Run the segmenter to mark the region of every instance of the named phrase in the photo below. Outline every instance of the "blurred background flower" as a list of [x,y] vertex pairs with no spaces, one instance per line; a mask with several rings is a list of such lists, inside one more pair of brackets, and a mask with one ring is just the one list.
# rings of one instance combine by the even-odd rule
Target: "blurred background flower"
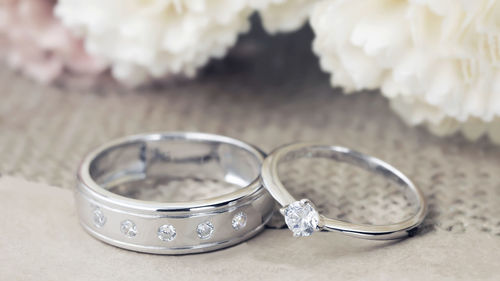
[[343,87],[347,92],[380,88],[382,93],[391,100],[392,107],[411,125],[426,124],[435,134],[446,135],[461,130],[468,139],[476,139],[488,133],[493,141],[500,142],[500,21],[500,1],[486,0],[473,1],[421,0],[401,0],[397,1],[381,0],[323,0],[316,5],[312,14],[311,23],[315,33],[314,50],[320,58],[321,66],[325,71],[332,73],[331,85]]
[[189,1],[167,0],[144,1],[138,0],[110,0],[106,1],[94,0],[85,1],[75,0],[59,0],[55,11],[65,24],[85,39],[85,45],[88,52],[111,62],[113,77],[125,83],[135,85],[143,83],[151,78],[162,79],[168,76],[180,74],[190,77],[194,76],[197,69],[206,64],[210,58],[219,58],[225,55],[228,48],[235,44],[239,34],[249,29],[248,18],[253,11],[248,0],[193,0]]
[[52,12],[55,1],[49,0],[0,0],[0,58],[12,67],[41,82],[46,83],[53,81],[65,73],[72,73],[80,75],[94,75],[101,72],[106,68],[104,63],[87,55],[83,48],[82,42],[78,40],[54,18]]

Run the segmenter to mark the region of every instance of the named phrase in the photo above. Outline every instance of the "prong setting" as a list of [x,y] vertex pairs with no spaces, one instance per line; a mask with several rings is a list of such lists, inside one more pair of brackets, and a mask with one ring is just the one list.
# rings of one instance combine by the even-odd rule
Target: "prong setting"
[[293,232],[293,236],[296,237],[310,236],[313,232],[321,230],[322,226],[319,213],[317,211],[314,205],[310,200],[306,199],[299,200],[301,201],[296,201],[280,209],[280,213],[285,217],[285,221],[289,229]]

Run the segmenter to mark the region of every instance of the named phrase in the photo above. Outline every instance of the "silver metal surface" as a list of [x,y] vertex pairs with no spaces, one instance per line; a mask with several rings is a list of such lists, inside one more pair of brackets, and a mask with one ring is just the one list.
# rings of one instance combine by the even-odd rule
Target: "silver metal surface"
[[[159,254],[188,254],[216,250],[239,243],[257,234],[272,216],[275,202],[261,184],[259,177],[260,169],[265,154],[253,146],[232,138],[209,134],[177,132],[139,135],[127,137],[111,142],[97,149],[84,158],[77,175],[78,182],[75,194],[78,212],[82,226],[93,236],[109,244],[135,251]],[[240,187],[236,191],[206,199],[184,202],[158,202],[139,200],[132,196],[137,189],[150,187],[151,183],[172,181],[180,179],[192,179],[199,183],[199,188],[204,189],[203,180],[223,181]],[[175,228],[176,236],[170,241],[158,238],[158,229],[164,225],[171,225]],[[198,225],[208,221],[214,228],[210,238],[200,238],[197,229]],[[236,229],[232,225],[233,216],[242,212],[246,215],[246,226]],[[127,223],[125,229],[121,226],[127,220],[134,224]]]
[[379,159],[342,147],[318,144],[316,143],[295,143],[278,148],[273,151],[264,161],[261,171],[261,175],[264,185],[274,198],[281,206],[285,207],[297,200],[289,193],[280,180],[278,172],[278,165],[283,162],[299,158],[309,157],[310,158],[315,157],[326,158],[348,163],[382,175],[387,178],[394,181],[403,187],[416,207],[416,212],[408,219],[397,223],[385,225],[376,225],[356,224],[328,218],[320,214],[318,226],[318,230],[333,231],[337,231],[349,235],[361,238],[382,240],[395,239],[406,237],[424,220],[427,209],[426,201],[424,196],[420,189],[416,187],[412,181],[395,168]]

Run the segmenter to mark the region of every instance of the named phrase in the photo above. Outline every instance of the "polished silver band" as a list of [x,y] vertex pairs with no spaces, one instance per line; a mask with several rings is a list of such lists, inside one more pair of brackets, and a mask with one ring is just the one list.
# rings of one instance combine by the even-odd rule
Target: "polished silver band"
[[[105,242],[123,248],[136,251],[159,254],[184,254],[210,251],[230,246],[241,242],[257,234],[272,216],[274,201],[267,191],[262,187],[259,177],[261,165],[265,155],[259,149],[238,140],[217,135],[197,133],[163,133],[138,135],[120,139],[107,144],[90,153],[83,161],[78,172],[78,183],[76,191],[76,202],[81,224],[91,235]],[[164,183],[183,179],[191,179],[199,182],[199,188],[204,189],[204,181],[222,181],[242,187],[235,191],[211,198],[185,202],[158,202],[134,199],[130,195],[142,188],[149,188],[159,182]]]
[[[336,231],[361,238],[386,240],[387,239],[396,239],[408,236],[423,220],[426,214],[426,203],[423,193],[413,183],[410,179],[392,166],[376,158],[342,147],[325,145],[313,143],[296,143],[275,149],[264,161],[261,172],[264,185],[279,204],[284,207],[280,210],[284,216],[288,226],[295,236],[309,236],[314,231],[322,230],[329,231]],[[348,163],[382,175],[404,187],[409,194],[417,209],[413,216],[401,222],[387,225],[376,225],[356,224],[328,218],[318,213],[312,202],[308,199],[296,200],[283,185],[278,174],[278,165],[283,162],[304,157],[315,157],[326,158]]]

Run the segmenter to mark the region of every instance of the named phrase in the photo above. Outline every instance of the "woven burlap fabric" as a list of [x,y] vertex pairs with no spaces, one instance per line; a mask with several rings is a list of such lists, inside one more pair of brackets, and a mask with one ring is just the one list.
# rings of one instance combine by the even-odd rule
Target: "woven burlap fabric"
[[[437,228],[456,233],[466,232],[471,229],[500,237],[500,148],[491,144],[485,139],[471,144],[461,137],[439,138],[430,134],[425,129],[408,127],[390,109],[386,100],[377,91],[343,96],[340,89],[332,89],[327,75],[321,72],[316,59],[310,50],[312,35],[307,29],[293,35],[269,37],[258,31],[243,37],[226,59],[212,62],[194,81],[179,81],[132,90],[102,82],[90,87],[77,87],[73,85],[43,86],[28,80],[4,67],[0,68],[0,173],[70,189],[74,186],[74,175],[79,162],[86,152],[110,139],[131,134],[155,131],[199,131],[229,135],[252,143],[268,151],[282,144],[302,140],[312,140],[346,146],[380,158],[392,164],[411,177],[423,190],[429,200],[430,212],[426,221],[427,229]],[[389,196],[394,192],[392,188],[363,171],[320,161],[312,165],[296,163],[283,174],[295,194],[316,198],[323,209],[340,218],[362,222],[382,222],[386,212],[396,220],[406,205],[399,196]],[[317,183],[322,179],[327,179],[327,183]]]

